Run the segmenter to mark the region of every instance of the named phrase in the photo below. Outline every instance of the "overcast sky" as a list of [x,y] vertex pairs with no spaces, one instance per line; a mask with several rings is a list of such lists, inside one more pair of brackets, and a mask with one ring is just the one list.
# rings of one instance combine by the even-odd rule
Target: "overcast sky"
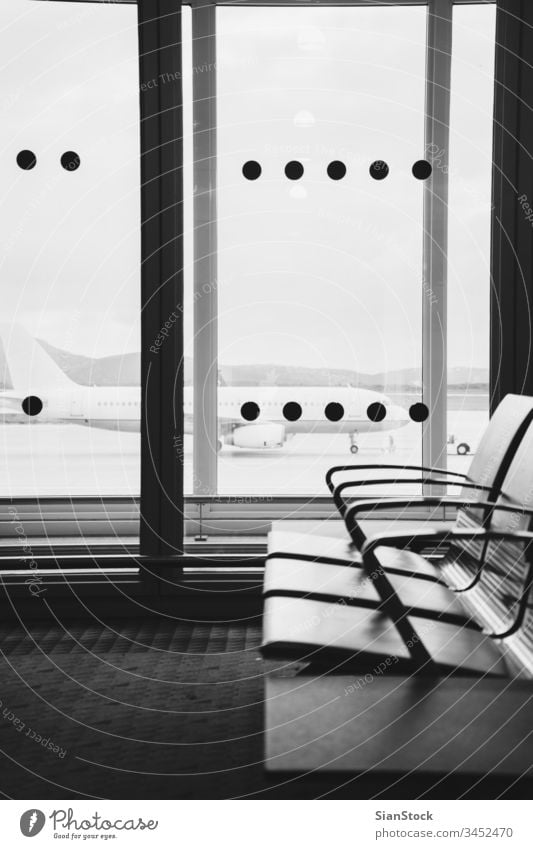
[[[219,264],[220,272],[220,345],[222,361],[275,361],[315,365],[346,365],[369,372],[421,364],[422,184],[411,176],[412,163],[424,157],[424,92],[426,9],[419,7],[402,8],[220,9],[218,19]],[[494,7],[455,8],[450,183],[450,364],[483,366],[488,363],[488,338],[490,191],[494,34]],[[255,183],[243,180],[239,170],[246,159],[260,160],[264,173]],[[325,172],[329,160],[344,160],[349,171],[341,182],[330,181]],[[369,163],[381,158],[390,165],[389,177],[377,183],[368,176]],[[284,177],[284,164],[293,158],[302,162],[306,172],[295,184]]]
[[[3,316],[23,323],[29,331],[60,347],[93,356],[139,350],[139,179],[137,38],[135,6],[126,6],[3,0],[0,4],[0,108],[2,181],[1,198],[2,243],[0,253]],[[37,154],[37,166],[25,172],[16,166],[17,152],[29,148]],[[60,165],[61,154],[72,149],[80,155],[82,165],[74,172],[66,172]]]
[[[411,176],[412,162],[423,157],[425,9],[421,8],[245,9],[218,9],[219,246],[220,356],[221,363],[272,362],[378,371],[421,364],[422,239],[422,184]],[[93,356],[139,350],[138,74],[135,7],[5,0],[0,5],[1,226],[3,237],[0,253],[3,313],[54,345]],[[452,114],[450,240],[450,364],[488,366],[490,177],[494,7],[455,8]],[[37,166],[27,173],[15,166],[17,151],[27,148],[37,153]],[[387,160],[391,171],[384,181],[371,181],[367,168],[375,159]],[[262,177],[253,183],[242,178],[241,165],[250,158],[262,163]],[[79,152],[82,167],[70,174],[58,162],[65,150]],[[290,182],[282,170],[289,160],[301,161],[305,169],[302,180]],[[325,176],[328,162],[345,161],[347,176],[337,183]],[[185,9],[185,33],[191,13]]]

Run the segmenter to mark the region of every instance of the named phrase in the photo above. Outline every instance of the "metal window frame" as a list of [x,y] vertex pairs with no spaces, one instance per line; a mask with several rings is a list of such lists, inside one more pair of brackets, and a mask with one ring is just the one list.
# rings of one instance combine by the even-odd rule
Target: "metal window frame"
[[[104,553],[115,554],[123,559],[130,555],[137,561],[140,556],[138,531],[141,499],[124,497],[102,498],[94,496],[74,500],[68,503],[61,497],[48,497],[38,500],[28,497],[0,499],[0,563],[18,556],[23,563],[44,552],[54,556],[58,566],[67,557],[85,553],[87,557]],[[279,499],[257,496],[244,497],[224,496],[206,499],[203,495],[189,498],[184,510],[184,552],[238,547],[236,537],[243,536],[247,547],[255,549],[270,529],[273,522],[288,518],[318,525],[324,521],[340,521],[329,497],[321,496],[313,498],[290,496]],[[426,519],[445,520],[455,516],[455,508],[446,508],[439,511],[422,505],[408,512],[411,519]],[[380,510],[379,521],[405,519],[405,512],[397,510]]]
[[192,0],[192,66],[194,194],[193,203],[193,390],[193,495],[216,495],[218,470],[217,455],[218,433],[218,302],[217,279],[217,149],[216,126],[217,101],[216,44],[216,4],[210,0]]
[[[226,520],[229,528],[246,527],[252,511],[251,523],[266,530],[271,520],[281,517],[288,506],[302,518],[328,518],[328,498],[256,498],[252,509],[251,498],[216,496],[216,437],[213,422],[217,400],[208,417],[202,404],[201,437],[196,448],[195,496],[183,498],[183,455],[176,451],[176,440],[182,440],[183,336],[181,321],[176,321],[176,332],[169,346],[163,346],[164,356],[155,360],[146,353],[146,346],[178,303],[183,304],[183,280],[181,144],[182,133],[167,112],[175,106],[181,118],[181,83],[159,88],[140,100],[144,126],[142,164],[143,222],[143,294],[142,373],[143,377],[142,502],[141,547],[148,556],[177,555],[183,548],[183,517],[194,529],[196,521],[221,530]],[[497,0],[302,0],[208,0],[187,0],[181,4],[175,0],[113,0],[118,3],[139,5],[139,20],[147,24],[140,49],[140,81],[154,72],[175,71],[179,45],[168,42],[168,30],[153,23],[160,13],[178,19],[182,5],[192,5],[196,37],[193,64],[212,62],[213,73],[195,75],[195,116],[205,128],[194,133],[195,176],[204,190],[196,193],[194,216],[195,226],[205,224],[203,244],[215,250],[195,253],[195,292],[199,291],[207,275],[216,280],[216,198],[215,192],[216,158],[213,153],[216,136],[216,82],[214,18],[216,6],[413,6],[428,6],[428,32],[433,9],[433,38],[438,40],[448,25],[452,5],[493,5]],[[426,88],[426,144],[435,143],[450,120],[441,120],[447,97],[439,96],[439,88],[446,79],[448,59],[439,55],[439,46],[436,40],[431,63],[428,52]],[[436,229],[430,214],[430,196],[426,193],[424,216],[424,249],[428,262],[427,286],[436,287],[440,269],[435,257],[445,254],[445,232],[441,221]],[[425,397],[430,409],[443,409],[443,399],[434,376],[445,360],[445,345],[430,360],[425,376]],[[204,344],[212,349],[208,357],[203,350],[195,367],[195,380],[202,380],[213,398],[217,374],[211,367],[217,347],[203,332]],[[423,299],[423,336],[426,346],[445,317],[444,285],[443,296],[436,311]],[[197,298],[196,329],[216,315],[216,285],[211,296]],[[434,438],[427,428],[423,436],[423,462],[436,462],[442,453],[442,433]],[[120,519],[112,500],[106,500],[105,523]],[[159,135],[160,140],[179,139],[166,150],[150,142]],[[446,205],[446,185],[436,186],[440,208]],[[91,2],[108,4],[110,0],[52,0],[52,2]],[[154,278],[166,284],[154,294]],[[64,499],[68,512],[78,499]],[[164,199],[179,198],[165,207]],[[202,452],[202,444],[212,446],[210,451]],[[173,230],[176,240],[166,239]],[[41,507],[36,499],[37,511],[43,516]],[[105,505],[105,498],[95,500]],[[154,191],[154,178],[159,190]]]
[[[183,317],[184,284],[183,217],[183,116],[181,18],[181,3],[177,0],[135,0],[138,11],[138,38],[140,129],[141,254],[141,474],[139,524],[139,551],[144,563],[177,560],[183,553],[184,506],[183,493],[183,418],[184,350]],[[115,518],[113,499],[96,498],[79,500],[103,505],[106,522]],[[33,499],[39,518],[49,506],[46,499]],[[170,322],[170,331],[160,346],[154,344],[165,324]],[[78,499],[65,498],[62,502],[68,522],[69,507],[78,503]],[[109,0],[52,0],[52,2],[100,2],[109,6]],[[113,3],[128,3],[128,0],[112,0]]]
[[[453,0],[430,0],[428,7],[426,49],[425,158],[432,159],[434,150],[438,151],[439,164],[424,185],[423,224],[422,343],[422,399],[431,413],[422,428],[422,463],[427,466],[440,467],[447,462],[447,332],[448,230],[449,154]],[[435,491],[435,487],[425,487],[429,494]]]
[[[323,5],[330,6],[425,6],[429,0],[207,0],[215,5],[252,7],[257,6],[288,6],[299,7]],[[137,5],[138,0],[36,0],[39,2],[99,3],[109,5]],[[500,0],[453,0],[453,5],[494,5]],[[180,6],[192,5],[198,0],[184,0]]]
[[531,59],[533,47],[533,6],[529,0],[498,0],[496,15],[496,46],[492,192],[491,270],[491,350],[490,379],[492,412],[507,393],[533,394],[533,371],[531,364],[533,349],[532,318],[533,306],[533,254],[531,248],[532,227],[533,169],[531,153],[531,141],[533,130],[533,87]]

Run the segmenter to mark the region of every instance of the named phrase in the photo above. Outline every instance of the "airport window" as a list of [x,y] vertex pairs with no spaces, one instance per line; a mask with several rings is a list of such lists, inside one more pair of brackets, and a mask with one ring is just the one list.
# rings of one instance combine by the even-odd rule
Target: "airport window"
[[[324,477],[329,466],[352,461],[356,449],[361,463],[390,455],[392,437],[396,461],[421,460],[421,426],[410,421],[407,402],[422,401],[420,391],[410,387],[422,370],[422,269],[423,181],[412,178],[413,163],[424,158],[424,125],[427,15],[425,7],[390,7],[248,8],[219,6],[216,11],[217,87],[217,190],[218,368],[224,377],[228,364],[235,379],[249,382],[259,398],[277,399],[279,411],[290,402],[301,404],[304,412],[297,420],[273,412],[271,422],[262,415],[260,428],[243,429],[247,449],[225,438],[226,420],[218,423],[224,447],[218,452],[217,493],[295,496],[325,494]],[[253,183],[241,178],[242,162],[261,162],[261,179]],[[305,406],[308,399],[319,403],[315,409]],[[384,399],[390,398],[394,405],[385,410]]]
[[140,253],[138,58],[136,7],[128,5],[2,0],[0,11],[0,41],[3,63],[0,100],[2,105],[2,324],[1,348],[2,412],[0,458],[1,498],[40,499],[44,511],[46,499],[89,497],[123,496],[127,502],[139,496],[139,451],[138,410],[120,409],[128,398],[139,395]]
[[[438,67],[428,70],[428,6],[407,4],[282,5],[183,7],[183,75],[185,409],[184,472],[190,511],[201,497],[215,518],[219,498],[225,515],[243,510],[233,496],[256,496],[266,530],[270,514],[283,515],[285,499],[305,503],[325,494],[324,471],[338,462],[433,462],[464,470],[488,415],[490,195],[495,4],[454,3],[451,57],[445,19],[433,35]],[[30,16],[19,18],[20,0],[4,0],[0,43],[25,96],[5,91],[4,128],[9,141],[3,161],[3,278],[12,282],[4,298],[2,447],[3,497],[138,497],[140,468],[139,127],[137,22],[135,4],[33,3]],[[445,145],[427,129],[428,85],[443,88],[451,86],[449,113],[441,102],[435,121],[449,136]],[[435,186],[445,187],[445,225],[428,200]],[[447,269],[428,257],[427,239],[447,258]],[[32,67],[44,65],[39,91],[31,80]],[[35,60],[15,49],[16,37],[25,41]],[[440,391],[434,381],[441,364],[448,381]],[[97,70],[88,58],[95,42],[100,55]],[[56,65],[38,61],[41,52],[58,57]]]
[[[467,467],[489,412],[489,248],[495,4],[448,3],[433,34],[428,33],[428,6],[393,5],[299,8],[218,6],[207,23],[217,60],[213,73],[193,78],[192,98],[214,97],[209,180],[216,182],[216,212],[211,234],[216,249],[211,271],[217,290],[206,294],[215,315],[217,360],[198,372],[198,388],[224,416],[195,428],[196,452],[186,453],[186,492],[223,497],[238,494],[305,497],[324,493],[324,472],[331,464],[368,461],[443,464],[459,471]],[[265,412],[254,430],[241,427],[246,447],[239,447],[239,408],[234,422],[224,399],[234,384],[258,390],[254,400]],[[438,101],[431,128],[427,116],[428,86],[450,92],[449,102]],[[192,142],[192,159],[206,154],[205,128]],[[202,248],[193,260],[191,279],[208,250],[209,236],[202,227]],[[303,415],[293,422],[282,411],[288,402],[301,404]],[[432,254],[444,254],[447,262],[440,267]],[[197,311],[204,324],[208,306]],[[217,385],[206,373],[218,373]],[[448,384],[441,381],[444,362]],[[428,64],[430,50],[438,61]]]

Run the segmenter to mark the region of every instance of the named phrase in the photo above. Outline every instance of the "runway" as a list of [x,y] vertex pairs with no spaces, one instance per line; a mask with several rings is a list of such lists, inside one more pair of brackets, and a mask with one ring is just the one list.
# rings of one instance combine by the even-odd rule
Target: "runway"
[[[140,488],[140,436],[135,433],[120,433],[75,425],[31,424],[0,424],[0,484],[3,497],[20,497],[138,496]],[[336,464],[381,462],[421,463],[421,424],[412,423],[392,433],[395,448],[392,452],[388,434],[361,434],[359,441],[360,451],[355,456],[350,453],[348,436],[342,435],[297,435],[281,449],[251,451],[225,446],[218,456],[219,495],[306,496],[326,494],[324,476],[327,469]],[[473,453],[489,418],[487,410],[455,410],[448,414],[448,434],[454,434],[456,444],[448,445],[448,468],[465,472],[472,456],[457,456],[456,449],[458,442],[466,442]],[[192,437],[185,437],[185,492],[193,493]]]

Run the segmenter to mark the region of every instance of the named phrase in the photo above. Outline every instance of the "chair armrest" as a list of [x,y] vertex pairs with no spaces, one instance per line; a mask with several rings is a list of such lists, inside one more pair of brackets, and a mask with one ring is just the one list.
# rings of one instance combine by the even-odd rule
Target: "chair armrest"
[[504,505],[497,502],[464,499],[451,497],[425,496],[416,496],[403,498],[364,499],[356,501],[349,509],[346,514],[346,523],[348,523],[348,513],[352,516],[354,523],[358,513],[383,509],[397,508],[415,506],[440,506],[444,507],[451,506],[462,508],[481,508],[491,513],[495,510],[520,513],[533,516],[533,509],[524,508],[518,505]]
[[[504,532],[481,529],[469,531],[456,531],[452,530],[430,534],[423,531],[391,535],[378,535],[371,538],[362,548],[363,566],[369,575],[373,572],[383,573],[381,566],[376,570],[375,561],[373,562],[375,549],[382,546],[406,548],[405,543],[415,540],[422,544],[434,544],[441,541],[458,540],[480,540],[484,542],[499,541],[521,542],[525,543],[526,553],[533,540],[533,532],[526,531],[516,532]],[[518,612],[513,622],[503,630],[493,631],[484,630],[485,635],[493,639],[504,639],[515,633],[523,624],[533,583],[533,558],[528,556],[529,565],[522,589],[517,599],[518,603]]]
[[[367,481],[355,482],[357,483],[346,482],[337,486],[335,490],[334,497],[335,504],[345,519],[346,523],[351,522],[350,513],[359,501],[353,503],[348,506],[340,499],[341,492],[345,489],[364,485]],[[408,480],[391,478],[379,479],[372,482],[374,484],[380,485],[398,483],[404,483],[409,482],[414,483],[440,485],[448,485],[449,481],[432,478],[412,478]],[[473,490],[485,492],[491,492],[493,488],[484,485],[469,483],[467,486]],[[412,495],[409,500],[418,497]],[[441,497],[442,501],[446,496]]]
[[[357,512],[357,508],[362,499],[361,498],[349,505],[344,504],[344,510],[343,514],[346,525],[353,524],[353,514]],[[411,483],[432,484],[445,487],[448,481],[438,480],[434,478],[410,478]],[[405,499],[396,499],[399,501],[412,501],[416,498],[427,498],[428,502],[432,498],[436,499],[436,502],[444,502],[449,496],[415,496],[406,496]],[[468,484],[469,489],[474,489],[481,492],[492,492],[492,487],[478,483]],[[380,478],[382,479],[374,482],[378,484],[405,483],[406,481],[393,478]],[[336,489],[340,491],[341,483]],[[355,486],[361,486],[358,482]],[[390,496],[391,500],[395,496]],[[390,505],[390,499],[387,503]]]
[[[407,483],[430,484],[445,486],[449,485],[451,481],[429,477],[404,478],[393,478],[362,479],[357,481],[343,481],[334,488],[334,498],[339,498],[340,494],[346,489],[359,487],[371,484],[378,485],[396,483]],[[481,484],[469,483],[464,484],[466,488],[478,491],[491,492],[493,487]]]
[[428,467],[420,465],[382,464],[362,464],[356,465],[352,464],[335,466],[329,469],[325,478],[328,487],[333,494],[334,487],[332,479],[335,474],[345,471],[354,471],[376,469],[390,469],[427,472],[441,474],[451,475],[466,479],[467,475],[462,473],[436,467]]

